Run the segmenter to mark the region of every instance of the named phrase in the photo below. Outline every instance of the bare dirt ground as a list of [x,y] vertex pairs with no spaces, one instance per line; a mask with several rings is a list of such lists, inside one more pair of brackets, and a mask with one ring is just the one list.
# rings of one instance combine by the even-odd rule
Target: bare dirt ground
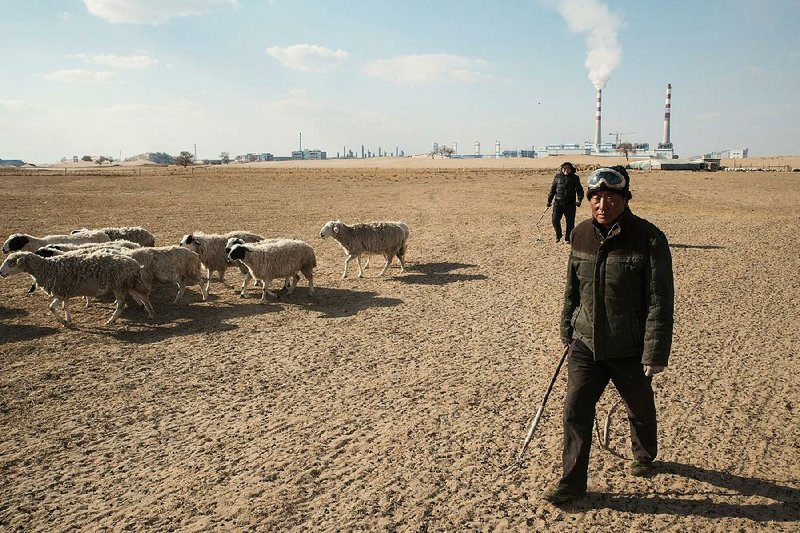
[[[800,290],[798,174],[634,172],[632,210],[663,228],[672,245],[677,300],[674,348],[669,369],[655,378],[660,427],[661,467],[652,479],[632,478],[626,471],[628,448],[627,423],[621,411],[612,419],[611,453],[596,446],[592,453],[588,499],[563,510],[541,501],[541,492],[557,480],[560,471],[561,411],[565,373],[559,378],[522,470],[508,473],[561,352],[557,332],[568,247],[554,244],[547,216],[541,225],[544,240],[537,243],[535,222],[544,209],[552,173],[526,169],[268,169],[185,171],[164,168],[144,175],[0,176],[1,236],[21,231],[37,235],[113,225],[143,225],[155,233],[159,244],[177,243],[185,232],[248,229],[270,236],[295,236],[312,244],[317,252],[316,295],[310,297],[303,281],[296,292],[260,306],[258,290],[242,300],[234,290],[214,282],[209,303],[191,288],[181,304],[172,305],[173,287],[154,291],[155,321],[132,303],[114,327],[102,325],[113,309],[109,301],[73,305],[74,329],[57,326],[42,292],[27,297],[28,276],[0,279],[0,529],[38,531],[78,529],[326,531],[603,530],[796,531],[800,520],[800,324],[797,313]],[[374,257],[365,279],[341,278],[344,254],[336,243],[318,238],[319,227],[334,217],[349,222],[399,218],[411,226],[407,271],[376,278],[382,260]],[[610,386],[597,412],[602,417],[618,395]],[[230,269],[226,280],[238,286],[241,275]],[[590,216],[585,204],[578,219]]]

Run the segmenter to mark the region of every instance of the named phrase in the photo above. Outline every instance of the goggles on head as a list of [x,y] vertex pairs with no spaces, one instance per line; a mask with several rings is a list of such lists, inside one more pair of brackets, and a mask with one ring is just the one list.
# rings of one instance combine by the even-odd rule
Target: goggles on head
[[625,177],[613,169],[607,168],[601,168],[594,171],[587,179],[587,187],[590,189],[596,189],[605,186],[606,189],[622,191],[626,189],[627,183]]

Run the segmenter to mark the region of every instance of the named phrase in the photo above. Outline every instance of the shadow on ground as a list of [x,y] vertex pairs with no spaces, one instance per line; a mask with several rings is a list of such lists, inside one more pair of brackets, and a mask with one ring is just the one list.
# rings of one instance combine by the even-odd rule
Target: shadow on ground
[[669,243],[670,248],[679,249],[724,249],[724,246],[716,245],[699,245],[683,244]]
[[[758,522],[795,522],[800,520],[800,489],[764,479],[745,477],[685,464],[670,462],[661,462],[655,475],[671,474],[711,485],[721,490],[706,492],[673,492],[641,494],[593,494],[578,505],[587,508],[606,508],[618,511],[643,514],[670,514],[678,516],[700,516],[711,519],[728,518],[745,518]],[[752,504],[712,501],[707,497],[711,495],[741,499],[754,496],[773,500],[773,502]]]
[[485,280],[489,278],[485,275],[481,274],[451,273],[456,270],[477,268],[477,265],[460,263],[444,262],[418,264],[412,267],[408,267],[406,274],[393,278],[402,283],[426,285],[442,285],[455,282]]
[[35,340],[50,335],[58,333],[59,329],[55,327],[46,327],[23,324],[6,324],[0,323],[0,345],[16,342]]
[[[198,294],[187,290],[181,302],[173,305],[174,290],[159,288],[150,295],[156,314],[154,320],[148,320],[142,306],[129,302],[116,325],[106,326],[80,324],[76,327],[86,333],[108,336],[122,342],[140,344],[155,343],[170,338],[201,333],[211,333],[235,330],[240,327],[233,322],[240,318],[281,312],[285,308],[296,306],[321,313],[320,318],[334,318],[351,316],[369,308],[398,306],[404,302],[400,299],[380,297],[374,292],[335,288],[317,287],[313,296],[308,295],[307,288],[299,287],[293,295],[287,295],[285,288],[277,292],[278,298],[269,297],[267,305],[260,303],[261,289],[249,290],[247,297],[231,302],[223,299],[217,294],[210,294],[208,302],[202,302]],[[57,329],[38,328],[53,334]]]

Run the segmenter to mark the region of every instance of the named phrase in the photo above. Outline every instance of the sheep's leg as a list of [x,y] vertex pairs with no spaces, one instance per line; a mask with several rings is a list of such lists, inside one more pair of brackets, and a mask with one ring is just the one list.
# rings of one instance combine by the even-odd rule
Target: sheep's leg
[[402,255],[397,255],[397,257],[401,265],[401,272],[406,272],[404,264],[404,259]]
[[386,258],[386,262],[382,270],[379,275],[379,276],[383,276],[390,264],[393,257],[393,254],[384,254],[385,258]]
[[[309,285],[309,295],[314,295],[313,278],[313,269],[310,267],[302,267],[301,271],[308,281]],[[296,279],[299,279],[299,276],[295,275],[296,281],[295,279],[295,284],[297,283]]]
[[58,323],[65,324],[65,320],[61,317],[57,310],[58,306],[63,304],[63,300],[55,296],[49,306],[50,311],[54,316]]
[[71,315],[69,311],[69,299],[65,298],[62,303],[62,307],[64,311],[65,315],[65,323],[67,324],[72,324]]
[[263,285],[262,294],[262,298],[260,303],[264,304],[268,303],[267,296],[268,295],[273,297],[277,297],[277,294],[271,292],[268,288],[272,280],[270,279],[262,279]]
[[[152,306],[147,295],[139,292],[133,289],[129,289],[128,292],[137,302],[144,306],[147,312],[150,319],[154,319],[154,311]],[[124,302],[124,293],[121,298]]]
[[240,293],[240,297],[244,298],[246,295],[245,291],[246,287],[247,284],[251,277],[249,271],[244,274],[244,279],[242,285]]
[[88,296],[84,296],[85,302],[85,308],[88,308],[90,305],[90,300]]
[[116,308],[114,312],[111,317],[107,320],[105,324],[108,325],[112,324],[115,322],[122,312],[124,304],[124,297],[116,299]]
[[286,279],[290,282],[289,283],[287,291],[287,295],[292,295],[299,279],[299,275],[298,277],[296,273],[294,275]]
[[33,294],[38,286],[37,282],[36,282],[35,278],[34,278],[30,287],[27,293],[29,295]]
[[363,267],[364,269],[368,268],[370,263],[370,259],[371,255],[369,254],[367,254],[366,257],[366,261]]
[[219,277],[219,281],[227,288],[232,288],[232,285],[231,285],[225,281],[224,277],[225,273],[225,270],[220,270],[218,271]]
[[202,295],[202,301],[207,301],[208,297],[208,293],[207,289],[203,284],[201,279],[198,284],[200,288]]
[[[349,254],[346,259],[345,261],[345,265],[344,270],[342,277],[343,279],[347,277],[347,273],[349,264],[352,259],[357,256],[354,254]],[[359,263],[359,278],[361,273],[361,268]]]
[[183,295],[185,290],[185,285],[181,282],[177,283],[177,284],[179,288],[178,292],[175,298],[172,303],[175,304],[180,300]]

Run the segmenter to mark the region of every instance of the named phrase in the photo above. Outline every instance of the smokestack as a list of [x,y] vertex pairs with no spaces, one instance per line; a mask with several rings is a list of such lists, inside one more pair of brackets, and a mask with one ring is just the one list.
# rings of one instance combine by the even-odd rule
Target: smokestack
[[596,94],[596,123],[594,145],[594,151],[598,154],[600,150],[601,136],[601,111],[602,89],[598,88]]
[[661,147],[666,148],[671,148],[670,131],[671,109],[671,83],[669,83],[666,90],[665,109],[663,132],[663,141]]

